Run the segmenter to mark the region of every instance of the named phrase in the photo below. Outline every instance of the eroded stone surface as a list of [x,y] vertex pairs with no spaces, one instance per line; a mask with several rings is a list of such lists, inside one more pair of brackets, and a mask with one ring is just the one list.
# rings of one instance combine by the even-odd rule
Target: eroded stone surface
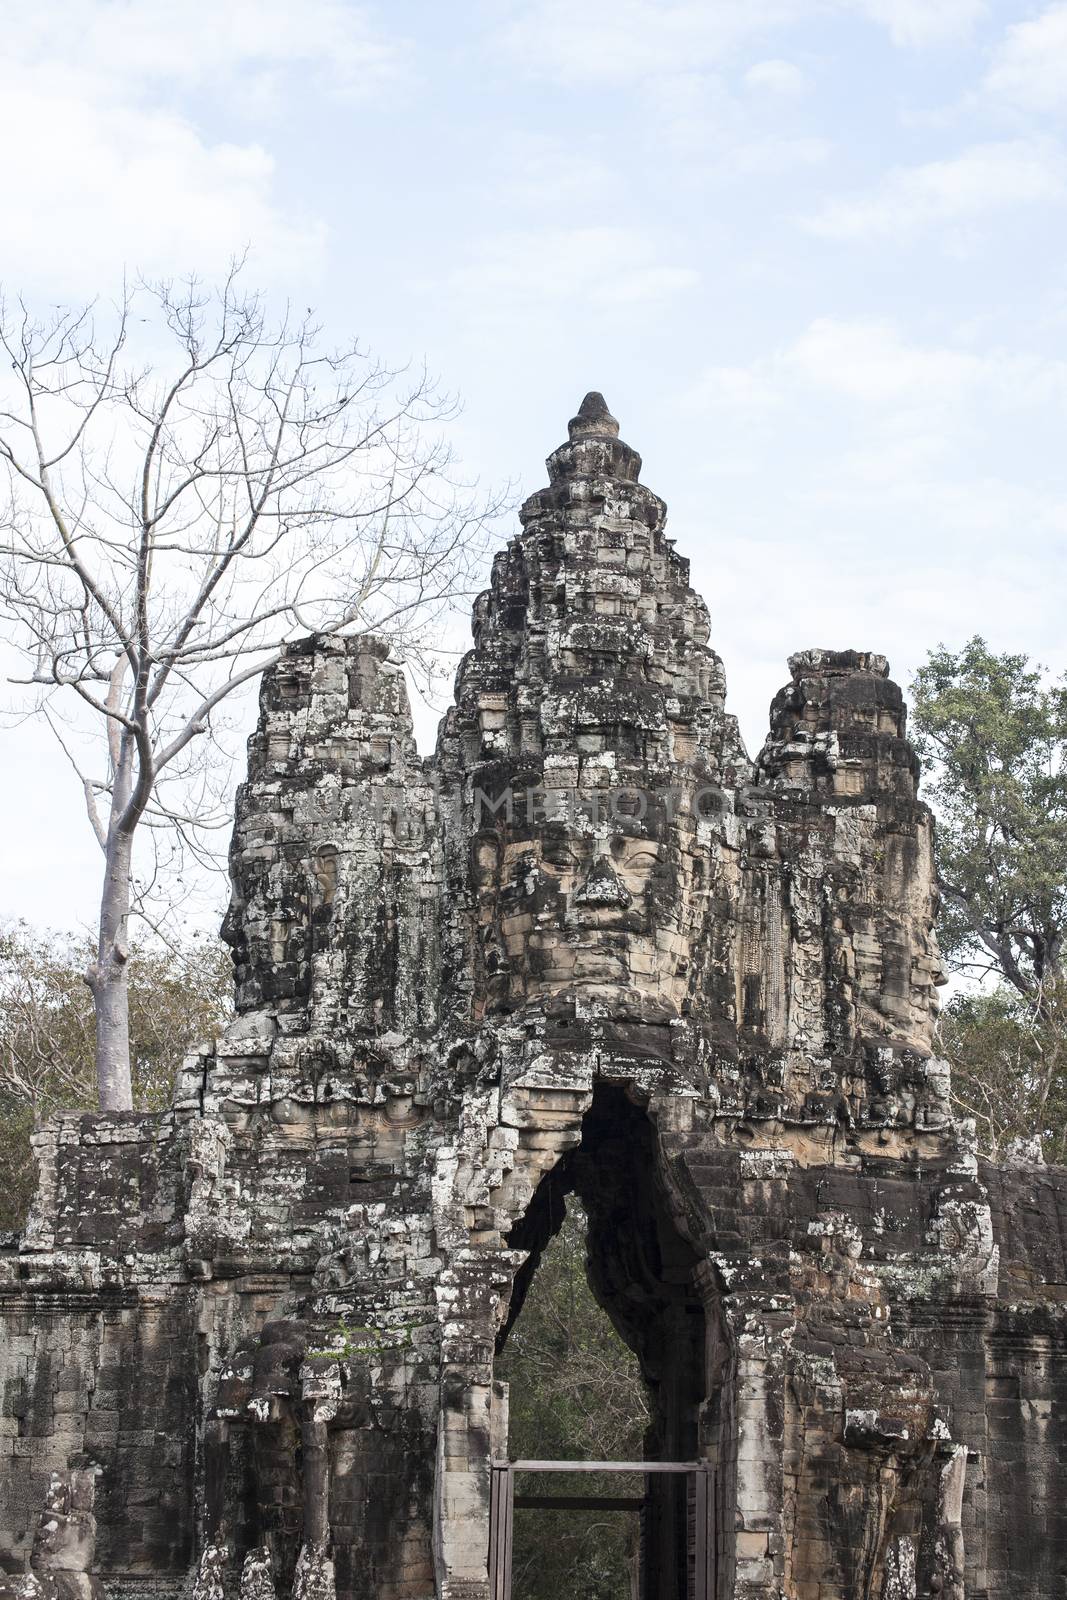
[[96,1480],[100,1469],[81,1453],[74,1455],[70,1469],[51,1473],[33,1540],[28,1571],[7,1581],[0,1573],[0,1595],[6,1600],[104,1600],[105,1588],[92,1571],[95,1553],[96,1523],[94,1512]]
[[[49,1476],[84,1449],[99,1463],[97,1571],[115,1593],[280,1595],[485,1600],[490,1460],[506,1453],[506,1399],[492,1366],[571,1189],[587,1208],[593,1288],[638,1356],[654,1401],[648,1455],[710,1462],[715,1600],[911,1600],[912,1595],[1041,1600],[1062,1592],[1067,1175],[1017,1158],[1003,1171],[980,1164],[950,1109],[948,1067],[930,1056],[938,967],[929,815],[918,797],[901,696],[881,656],[812,649],[793,656],[762,753],[750,762],[729,713],[706,610],[601,396],[588,396],[495,567],[432,759],[416,754],[401,670],[377,641],[304,640],[266,678],[237,814],[227,935],[235,950],[238,1014],[224,1038],[186,1062],[172,1111],[160,1116],[60,1117],[38,1137],[42,1187],[24,1240],[0,1253],[0,1555],[21,1584],[44,1583],[48,1563],[30,1550]],[[655,1479],[644,1541],[645,1594],[675,1594],[687,1560],[687,1514],[681,1480]]]

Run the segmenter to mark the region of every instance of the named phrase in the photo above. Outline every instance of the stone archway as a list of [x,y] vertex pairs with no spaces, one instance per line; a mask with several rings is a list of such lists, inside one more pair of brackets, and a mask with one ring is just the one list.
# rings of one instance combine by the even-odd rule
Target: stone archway
[[[561,1226],[567,1195],[577,1194],[588,1219],[588,1279],[591,1290],[625,1344],[635,1353],[650,1400],[651,1417],[641,1458],[656,1463],[710,1461],[715,1451],[708,1427],[721,1408],[708,1398],[717,1371],[709,1349],[709,1322],[705,1306],[707,1278],[700,1257],[679,1228],[671,1208],[650,1116],[618,1084],[598,1084],[581,1125],[581,1139],[541,1180],[527,1208],[508,1235],[508,1246],[523,1254],[498,1342],[499,1353],[519,1317],[546,1247]],[[648,1476],[646,1502],[641,1514],[640,1600],[683,1600],[694,1591],[696,1551],[709,1536],[714,1551],[714,1530],[696,1531],[696,1493],[691,1474],[658,1473]]]
[[930,817],[918,796],[901,692],[876,653],[816,648],[794,654],[757,760],[743,751],[703,603],[601,395],[589,394],[494,566],[433,758],[418,756],[400,670],[381,643],[361,637],[295,640],[266,678],[231,853],[238,1012],[223,1041],[188,1059],[171,1110],[131,1117],[65,1115],[38,1136],[42,1188],[24,1240],[0,1251],[0,1566],[30,1558],[38,1503],[71,1447],[101,1465],[98,1559],[112,1580],[176,1593],[195,1555],[201,1600],[214,1600],[249,1553],[248,1600],[269,1580],[302,1600],[486,1600],[491,1461],[506,1447],[494,1401],[494,1336],[522,1296],[523,1250],[537,1249],[537,1186],[568,1180],[595,1219],[594,1278],[657,1388],[658,1452],[693,1447],[713,1466],[716,1600],[895,1600],[912,1593],[1045,1600],[1063,1567],[1063,1462],[1048,1441],[1066,1396],[1067,1173],[980,1164],[953,1113],[948,1068],[932,1057],[937,963]]

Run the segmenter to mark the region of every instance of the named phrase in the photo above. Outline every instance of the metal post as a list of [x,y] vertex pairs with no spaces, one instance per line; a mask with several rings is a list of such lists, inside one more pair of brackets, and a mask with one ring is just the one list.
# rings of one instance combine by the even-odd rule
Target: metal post
[[709,1465],[705,1463],[694,1472],[695,1487],[694,1566],[694,1600],[713,1600],[710,1593],[709,1532]]
[[504,1562],[506,1547],[504,1533],[504,1510],[507,1482],[506,1468],[495,1466],[491,1467],[490,1494],[489,1574],[491,1600],[504,1600],[505,1582]]
[[504,1554],[503,1585],[500,1600],[511,1600],[512,1586],[512,1559],[514,1492],[514,1467],[509,1465],[506,1474],[504,1521]]

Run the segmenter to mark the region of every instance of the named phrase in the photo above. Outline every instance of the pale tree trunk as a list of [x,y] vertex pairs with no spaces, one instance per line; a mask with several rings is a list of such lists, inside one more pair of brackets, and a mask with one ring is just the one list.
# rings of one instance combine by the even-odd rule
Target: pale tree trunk
[[86,976],[95,1001],[96,1057],[100,1107],[102,1111],[130,1110],[133,1106],[129,1040],[128,987],[128,926],[133,835],[123,830],[117,832],[108,842],[100,915],[97,960]]
[[[0,351],[8,365],[0,427],[0,625],[11,622],[50,723],[80,780],[89,820],[104,858],[97,950],[85,977],[94,998],[100,1107],[107,1112],[133,1108],[128,1015],[128,923],[147,909],[131,866],[137,828],[150,808],[152,827],[198,828],[209,756],[197,761],[190,745],[209,730],[217,706],[271,663],[294,632],[338,634],[373,627],[421,652],[438,610],[474,579],[495,505],[470,501],[451,480],[445,443],[425,440],[425,429],[452,411],[424,377],[406,388],[352,343],[332,352],[321,349],[312,318],[270,327],[261,298],[238,285],[239,262],[214,296],[193,281],[176,295],[168,284],[124,294],[110,332],[97,337],[92,309],[52,307],[40,322],[19,302],[13,321],[0,314]],[[45,703],[55,692],[101,722],[108,753],[106,779],[82,771],[77,746],[68,748]],[[128,352],[133,304],[147,298],[154,328],[142,353]],[[188,784],[192,816],[168,797]],[[116,479],[111,454],[130,463]],[[174,785],[156,792],[162,774]]]
[[[94,1000],[96,1032],[96,1064],[100,1110],[109,1112],[133,1109],[129,1035],[128,980],[128,940],[135,818],[130,809],[135,744],[128,730],[120,735],[113,720],[108,726],[113,773],[110,815],[106,832],[98,821],[95,825],[104,851],[104,872],[101,896],[96,960],[85,975]],[[116,702],[121,684],[121,670],[116,667],[110,687],[109,705]]]

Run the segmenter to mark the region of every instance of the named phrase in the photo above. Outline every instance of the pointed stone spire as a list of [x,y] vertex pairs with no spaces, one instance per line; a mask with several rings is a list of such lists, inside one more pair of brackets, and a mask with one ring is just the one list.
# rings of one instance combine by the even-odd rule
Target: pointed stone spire
[[[557,448],[547,461],[551,486],[577,478],[613,479],[625,484],[637,484],[641,466],[641,456],[619,437],[619,423],[611,413],[602,394],[591,390],[585,396],[576,415],[568,422],[568,441]],[[649,491],[642,490],[654,500]]]
[[[720,659],[708,645],[710,625],[706,606],[689,586],[689,566],[664,535],[666,506],[639,478],[640,455],[619,437],[619,425],[601,393],[592,390],[569,422],[569,437],[548,457],[549,485],[528,496],[519,513],[523,531],[495,556],[490,588],[475,606],[475,647],[459,668],[455,707],[443,724],[437,764],[444,783],[497,783],[507,763],[523,762],[523,771],[551,770],[559,787],[580,786],[587,766],[593,787],[609,769],[620,784],[627,773],[642,789],[652,768],[667,784],[678,764],[687,779],[748,769],[735,724],[725,713],[725,680]],[[589,875],[580,904],[623,907],[628,890],[605,860]]]
[[619,423],[610,412],[602,394],[591,390],[584,398],[576,416],[571,419],[568,425],[570,441],[588,437],[617,438],[619,434]]

